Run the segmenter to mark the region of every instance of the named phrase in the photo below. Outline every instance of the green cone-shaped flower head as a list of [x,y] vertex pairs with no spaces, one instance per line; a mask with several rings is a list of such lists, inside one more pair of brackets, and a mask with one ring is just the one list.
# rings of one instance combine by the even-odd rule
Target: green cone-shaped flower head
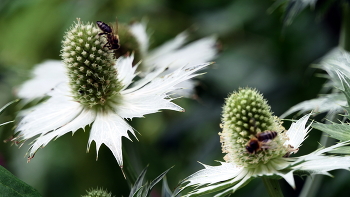
[[69,84],[71,87],[73,98],[84,106],[91,108],[96,107],[100,109],[105,109],[112,102],[118,102],[118,94],[122,87],[116,77],[117,71],[114,66],[115,62],[114,51],[108,48],[106,37],[107,36],[98,34],[103,32],[94,24],[83,24],[79,19],[65,35],[63,43],[61,55],[65,64],[68,68]]
[[225,106],[223,107],[222,124],[223,131],[219,134],[222,145],[223,153],[227,153],[224,158],[227,162],[231,162],[246,167],[254,167],[260,164],[267,164],[272,158],[281,157],[289,150],[283,145],[286,140],[284,129],[280,121],[277,117],[273,116],[270,108],[263,96],[253,89],[249,88],[244,88],[230,95],[226,100]]

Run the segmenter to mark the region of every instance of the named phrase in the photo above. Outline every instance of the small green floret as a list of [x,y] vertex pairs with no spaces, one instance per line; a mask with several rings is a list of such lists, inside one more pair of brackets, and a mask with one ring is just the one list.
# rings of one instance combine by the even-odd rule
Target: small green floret
[[87,191],[87,194],[80,197],[112,197],[112,194],[109,192],[102,189],[92,189],[89,191]]
[[[253,167],[260,164],[267,164],[272,158],[281,157],[287,152],[287,148],[283,145],[286,139],[284,132],[284,128],[281,124],[280,120],[272,114],[270,106],[267,103],[263,96],[254,89],[248,88],[243,88],[236,92],[235,92],[228,97],[223,108],[222,121],[222,125],[223,131],[219,133],[222,146],[223,153],[227,153],[224,158],[228,162],[230,162],[247,167]],[[259,141],[259,147],[251,147],[254,151],[250,153],[247,149],[251,140],[257,140],[258,133],[265,132],[272,132],[270,131],[277,132],[277,136],[264,142]]]

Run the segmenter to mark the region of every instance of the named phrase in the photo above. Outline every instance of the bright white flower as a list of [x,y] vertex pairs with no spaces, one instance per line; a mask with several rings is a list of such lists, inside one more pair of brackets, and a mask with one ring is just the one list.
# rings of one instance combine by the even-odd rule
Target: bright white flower
[[[266,103],[258,93],[250,89],[243,89],[236,93],[232,94],[226,101],[223,114],[223,130],[220,134],[220,140],[222,144],[223,152],[228,154],[223,158],[227,161],[218,166],[210,166],[202,164],[205,168],[185,178],[180,184],[181,186],[179,193],[191,187],[193,189],[184,196],[196,196],[214,192],[218,192],[214,197],[225,196],[231,194],[251,181],[255,177],[283,178],[295,189],[295,182],[293,176],[293,172],[297,171],[305,174],[320,174],[329,175],[328,171],[339,169],[349,169],[350,165],[350,156],[328,156],[329,152],[343,146],[350,144],[350,141],[343,142],[333,146],[317,150],[307,155],[299,157],[288,157],[293,153],[297,152],[302,143],[305,139],[310,129],[310,125],[306,126],[308,120],[311,114],[306,115],[292,124],[288,131],[283,131],[284,129],[279,125],[279,121],[268,117],[272,114],[267,113],[268,107],[264,106]],[[253,145],[252,141],[262,132],[266,132],[271,129],[277,133],[277,137],[271,137],[266,141],[261,141],[261,146],[255,148],[256,152],[250,153],[248,152]],[[251,121],[246,118],[252,117],[256,120]],[[254,127],[249,127],[250,123],[254,123]],[[258,132],[253,134],[249,130]]]
[[[148,73],[154,70],[159,68],[163,70],[166,68],[167,70],[163,75],[168,73],[185,65],[195,65],[202,62],[206,62],[211,61],[216,58],[218,53],[218,49],[217,40],[215,36],[206,37],[188,44],[184,44],[188,41],[188,36],[189,36],[187,32],[183,32],[178,35],[173,39],[156,48],[152,50],[149,50],[149,37],[146,31],[146,25],[144,22],[142,23],[135,22],[129,26],[131,32],[134,36],[139,44],[140,51],[142,59],[141,70],[143,75]],[[181,83],[181,87],[187,87],[175,92],[179,95],[189,97],[193,94],[193,89],[196,83],[192,80],[190,80],[185,83]]]
[[[203,38],[186,45],[188,34],[184,32],[180,34],[173,39],[153,50],[149,51],[149,37],[146,32],[146,27],[145,23],[134,23],[129,26],[119,24],[118,31],[121,47],[114,52],[117,57],[134,52],[134,64],[139,62],[141,59],[141,63],[138,68],[139,73],[139,77],[143,77],[152,78],[156,76],[163,76],[185,66],[192,66],[211,61],[216,58],[218,51],[217,40],[214,36]],[[47,94],[51,89],[56,87],[59,84],[67,80],[66,69],[63,63],[57,60],[48,60],[36,66],[32,74],[32,79],[28,81],[16,90],[17,96],[23,99],[27,102],[37,98],[41,98]],[[177,94],[188,97],[192,96],[196,82],[192,80],[187,80],[178,85],[178,87],[182,87],[176,90]],[[37,88],[39,84],[43,88]]]
[[[112,51],[105,47],[106,41],[105,36],[97,35],[101,32],[94,24],[83,24],[79,21],[66,33],[61,56],[64,62],[54,66],[65,66],[68,80],[63,77],[58,85],[48,93],[50,99],[28,110],[23,111],[20,115],[21,119],[15,131],[16,135],[14,141],[23,142],[33,137],[38,136],[32,143],[29,152],[29,159],[31,159],[39,148],[46,146],[49,142],[69,132],[73,133],[79,129],[90,125],[91,129],[88,144],[88,150],[92,141],[96,142],[97,154],[101,144],[105,144],[112,152],[121,167],[123,165],[122,154],[122,137],[129,138],[128,131],[135,136],[133,128],[123,119],[131,119],[135,117],[142,117],[146,114],[154,113],[164,109],[183,111],[181,107],[173,103],[168,93],[175,90],[177,85],[182,82],[198,75],[193,73],[209,65],[207,64],[191,65],[180,68],[171,73],[160,78],[153,73],[135,83],[132,81],[137,75],[136,71],[137,67],[132,65],[134,55],[121,57],[115,62]],[[51,66],[42,66],[37,69],[42,73],[50,72]],[[45,81],[43,77],[41,82],[37,81],[36,84],[45,86]]]

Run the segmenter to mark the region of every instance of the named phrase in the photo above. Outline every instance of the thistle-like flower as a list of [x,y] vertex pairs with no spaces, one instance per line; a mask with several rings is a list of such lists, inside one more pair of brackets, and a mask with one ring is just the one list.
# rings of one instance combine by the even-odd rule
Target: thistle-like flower
[[273,116],[269,106],[262,96],[255,89],[246,88],[232,94],[226,99],[226,103],[223,109],[222,123],[221,125],[223,132],[219,133],[223,151],[226,154],[224,158],[225,162],[221,162],[221,166],[209,166],[203,164],[205,168],[191,175],[182,181],[180,193],[188,188],[193,188],[190,192],[183,196],[196,196],[213,192],[219,192],[214,196],[225,196],[234,192],[256,177],[284,178],[294,189],[295,187],[293,172],[298,171],[311,174],[322,174],[329,175],[328,171],[336,169],[348,169],[350,166],[350,157],[330,156],[325,154],[339,147],[349,144],[349,141],[338,144],[330,147],[317,150],[307,155],[299,157],[288,157],[292,154],[297,152],[301,144],[307,136],[310,126],[306,126],[310,114],[306,115],[291,125],[288,131],[285,130],[278,118]]
[[[113,52],[106,45],[107,41],[95,24],[84,24],[79,21],[65,34],[61,55],[65,66],[65,70],[68,80],[63,80],[47,94],[50,98],[44,102],[30,109],[22,111],[20,121],[15,131],[16,135],[13,141],[23,142],[35,136],[40,135],[32,142],[29,152],[29,159],[31,159],[39,148],[45,146],[52,140],[69,132],[73,133],[79,129],[90,125],[91,129],[88,144],[88,150],[92,141],[96,142],[97,153],[102,143],[106,145],[112,152],[121,167],[123,165],[122,154],[122,143],[121,139],[123,136],[129,139],[128,131],[135,136],[133,128],[123,119],[131,119],[135,117],[142,117],[146,114],[155,113],[162,109],[166,109],[178,111],[184,111],[181,107],[173,103],[168,93],[176,89],[175,86],[179,83],[198,75],[194,73],[209,64],[185,66],[161,78],[157,78],[153,73],[133,84],[137,66],[132,66],[133,54],[115,60]],[[39,85],[45,86],[45,79]],[[40,72],[45,74],[44,66]]]
[[[133,53],[134,57],[133,64],[139,64],[137,70],[139,73],[139,77],[152,77],[157,76],[161,77],[183,67],[185,65],[192,66],[213,60],[217,56],[218,50],[216,38],[213,36],[200,39],[187,45],[185,45],[189,35],[185,32],[178,35],[175,39],[171,40],[157,48],[153,50],[149,50],[149,37],[146,32],[146,27],[145,23],[138,23],[136,22],[130,25],[118,24],[111,26],[118,30],[121,47],[117,50],[113,51],[115,57],[123,56]],[[68,80],[65,73],[67,72],[65,67],[61,61],[53,60],[49,60],[38,65],[33,72],[31,79],[17,89],[17,96],[21,98],[26,102],[30,101],[37,98],[42,98],[50,90],[60,83]],[[191,80],[187,80],[178,86],[182,88],[176,90],[177,94],[188,97],[192,96],[195,82]],[[36,88],[39,83],[42,88]]]

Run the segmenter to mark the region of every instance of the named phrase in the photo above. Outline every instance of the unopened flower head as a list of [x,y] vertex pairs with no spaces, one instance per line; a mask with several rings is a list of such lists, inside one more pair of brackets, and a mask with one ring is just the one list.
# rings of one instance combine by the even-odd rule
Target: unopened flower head
[[122,84],[116,79],[117,71],[114,66],[115,60],[112,50],[105,46],[107,42],[106,37],[99,35],[100,31],[94,24],[84,24],[79,21],[68,31],[64,37],[61,56],[67,67],[67,72],[69,79],[69,83],[74,100],[89,108],[96,107],[102,109],[105,107],[118,102],[119,91],[122,89]]
[[231,94],[227,99],[223,109],[222,122],[222,132],[219,133],[222,146],[223,152],[228,154],[224,156],[225,161],[235,163],[247,167],[255,167],[256,165],[268,163],[271,159],[282,156],[287,153],[288,148],[283,145],[286,140],[284,130],[285,130],[280,121],[277,117],[273,116],[269,106],[263,96],[253,89],[245,88]]

